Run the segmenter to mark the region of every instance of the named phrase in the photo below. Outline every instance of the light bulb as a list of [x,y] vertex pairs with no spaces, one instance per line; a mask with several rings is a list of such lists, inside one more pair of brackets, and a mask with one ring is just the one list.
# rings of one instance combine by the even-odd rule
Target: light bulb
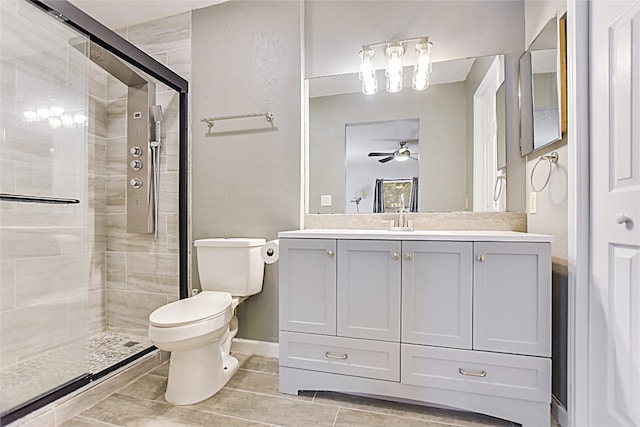
[[402,90],[402,57],[404,53],[404,50],[400,43],[387,46],[386,53],[388,64],[386,72],[387,80],[387,91],[393,93],[398,92]]
[[37,117],[40,119],[47,119],[51,116],[50,111],[48,108],[41,107],[43,108],[38,108],[36,111]]
[[50,113],[52,116],[56,116],[58,117],[62,116],[64,112],[64,108],[60,106],[54,106],[50,108]]
[[66,127],[72,127],[74,123],[74,119],[70,116],[65,114],[61,116],[61,120],[62,124]]
[[51,129],[56,129],[60,127],[62,123],[62,121],[58,118],[54,117],[49,119],[49,125]]
[[368,95],[372,95],[376,93],[377,93],[378,89],[377,80],[374,78],[369,77],[362,80],[362,90],[364,94]]
[[424,90],[428,88],[430,83],[430,78],[428,73],[416,70],[414,73],[413,80],[413,89],[418,90]]
[[371,95],[377,93],[377,81],[372,59],[375,54],[374,50],[364,45],[360,53],[361,63],[360,68],[359,77],[362,82],[362,90],[364,94]]
[[75,114],[73,118],[74,123],[78,125],[84,125],[87,120],[87,116],[81,113],[77,113],[79,114]]
[[423,90],[429,87],[429,75],[432,69],[431,52],[432,44],[427,39],[423,39],[415,45],[416,55],[416,65],[414,66],[413,85],[412,85],[415,90]]

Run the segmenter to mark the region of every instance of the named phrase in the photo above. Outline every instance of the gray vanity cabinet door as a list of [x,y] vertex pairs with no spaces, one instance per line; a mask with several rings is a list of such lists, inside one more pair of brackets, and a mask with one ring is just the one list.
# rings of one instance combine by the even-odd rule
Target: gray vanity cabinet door
[[403,243],[402,286],[402,342],[416,344],[471,349],[472,339],[472,316],[473,242],[404,241]]
[[551,328],[551,264],[550,243],[475,242],[474,247],[474,310],[473,349],[549,357],[551,348],[550,332]]
[[400,292],[401,270],[401,245],[400,241],[368,240],[338,240],[337,331],[339,336],[399,342],[400,336]]
[[336,241],[325,239],[280,239],[279,281],[280,329],[287,331],[336,335]]

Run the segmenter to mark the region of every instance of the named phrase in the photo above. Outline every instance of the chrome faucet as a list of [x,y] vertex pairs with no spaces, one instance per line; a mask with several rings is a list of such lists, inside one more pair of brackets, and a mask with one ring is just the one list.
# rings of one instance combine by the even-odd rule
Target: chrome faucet
[[404,194],[401,194],[399,198],[399,203],[397,224],[391,219],[389,229],[391,230],[395,230],[412,231],[413,229],[412,221],[407,219],[408,210],[405,206],[404,198]]
[[406,217],[404,194],[400,194],[399,199],[398,218],[397,225],[400,229],[405,227]]

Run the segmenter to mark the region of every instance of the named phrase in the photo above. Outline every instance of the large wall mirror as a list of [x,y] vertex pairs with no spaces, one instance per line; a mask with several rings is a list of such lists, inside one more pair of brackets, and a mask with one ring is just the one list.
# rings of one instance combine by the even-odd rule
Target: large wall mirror
[[558,141],[562,139],[563,129],[563,105],[564,101],[562,93],[565,66],[561,58],[565,55],[560,43],[563,39],[562,22],[556,17],[552,17],[531,44],[520,60],[521,120],[521,140],[522,154],[524,155]]
[[[418,202],[411,210],[421,212],[473,210],[478,211],[505,211],[506,199],[504,179],[506,166],[505,107],[505,75],[503,54],[434,62],[430,88],[423,91],[411,90],[412,67],[405,70],[405,90],[399,93],[388,93],[382,90],[373,96],[363,95],[357,74],[346,74],[308,79],[308,150],[308,213],[357,213],[376,212],[376,182],[400,180],[413,183],[414,197],[406,197],[404,207],[408,208],[411,200]],[[384,82],[384,70],[380,70],[379,80]]]

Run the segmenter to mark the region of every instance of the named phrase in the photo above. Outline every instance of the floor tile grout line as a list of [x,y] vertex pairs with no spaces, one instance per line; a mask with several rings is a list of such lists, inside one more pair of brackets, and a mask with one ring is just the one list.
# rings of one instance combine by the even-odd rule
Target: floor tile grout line
[[266,374],[270,375],[275,376],[279,375],[279,373],[275,373],[271,372],[245,368],[239,367],[238,370],[242,370],[243,371],[257,373]]
[[454,424],[447,422],[437,420],[400,415],[392,413],[385,412],[381,412],[350,407],[344,406],[338,406],[339,409],[351,410],[359,412],[369,413],[386,416],[404,419],[410,420],[430,422],[445,426],[456,427],[469,427],[465,424]]
[[338,407],[334,419],[332,426],[333,427],[335,427],[337,422],[338,417],[341,409],[341,407]]
[[116,427],[121,427],[120,425],[107,422],[97,419],[89,417],[82,415],[78,415],[72,418],[75,419],[80,419],[89,421],[96,422],[102,425]]

